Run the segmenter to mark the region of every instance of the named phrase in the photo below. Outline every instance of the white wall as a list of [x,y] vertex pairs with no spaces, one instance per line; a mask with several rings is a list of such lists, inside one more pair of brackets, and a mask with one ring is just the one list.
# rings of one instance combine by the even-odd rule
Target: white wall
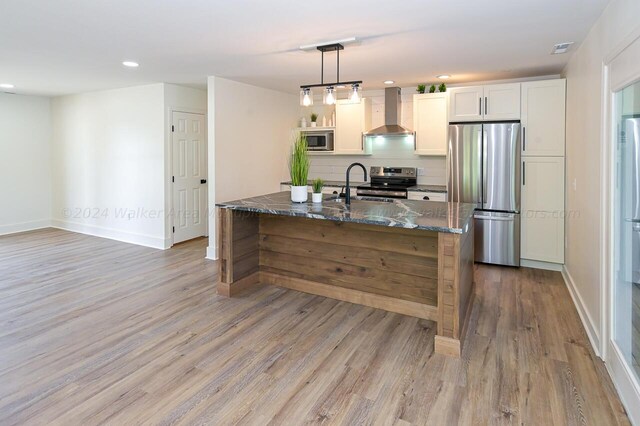
[[45,227],[50,225],[51,197],[50,137],[51,131],[50,108],[50,99],[45,97],[28,96],[0,93],[0,127],[2,134],[0,141],[0,197],[2,207],[0,211],[0,235]]
[[600,213],[601,179],[602,175],[601,164],[602,146],[607,139],[603,137],[604,116],[606,112],[603,96],[603,61],[628,35],[638,28],[638,17],[640,13],[640,0],[614,0],[607,7],[586,38],[573,55],[564,72],[567,82],[567,146],[566,151],[567,173],[566,203],[568,211],[573,213],[566,223],[566,235],[565,272],[590,336],[597,349],[601,348],[601,331],[604,318],[601,307],[603,300],[601,289],[607,284],[600,281],[601,271]]
[[53,225],[66,229],[158,248],[166,247],[164,211],[165,205],[165,129],[164,84],[155,84],[143,86],[66,96],[53,99],[52,103]]
[[[292,141],[292,130],[295,126],[298,113],[298,96],[249,85],[217,77],[212,76],[208,78],[209,150],[209,204],[211,211],[215,211],[215,202],[228,201],[278,191],[280,182],[288,178],[287,161],[288,148]],[[215,254],[215,215],[210,214],[209,227],[210,239],[208,257],[213,258]]]

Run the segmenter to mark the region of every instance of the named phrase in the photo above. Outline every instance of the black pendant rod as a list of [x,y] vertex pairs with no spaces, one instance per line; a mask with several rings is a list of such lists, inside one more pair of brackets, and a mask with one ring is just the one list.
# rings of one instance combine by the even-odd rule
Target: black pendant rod
[[[318,46],[317,49],[321,51],[321,83],[317,84],[308,84],[299,86],[302,89],[307,89],[315,87],[334,87],[340,85],[345,85],[345,86],[357,84],[362,84],[362,80],[354,81],[340,82],[339,71],[340,66],[339,59],[339,52],[344,49],[344,46],[338,43],[333,44]],[[337,55],[337,59],[336,82],[330,83],[324,83],[324,52],[328,51],[336,51]]]
[[303,85],[300,86],[301,89],[319,87],[334,87],[340,85],[348,86],[350,85],[357,84],[361,84],[363,83],[362,79],[357,81],[348,81],[342,82],[338,81],[329,83],[307,84]]
[[337,56],[337,71],[336,80],[339,81],[340,81],[339,75],[340,63],[339,59],[339,55],[340,49],[336,50]]
[[323,79],[324,63],[324,51],[321,51],[321,81],[322,85],[324,83]]

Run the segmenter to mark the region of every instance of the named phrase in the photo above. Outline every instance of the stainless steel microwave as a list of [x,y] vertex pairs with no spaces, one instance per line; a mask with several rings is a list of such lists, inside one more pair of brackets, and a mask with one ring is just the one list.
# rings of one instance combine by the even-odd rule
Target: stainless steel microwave
[[329,152],[334,150],[334,130],[304,130],[300,132],[307,137],[308,151],[329,151]]

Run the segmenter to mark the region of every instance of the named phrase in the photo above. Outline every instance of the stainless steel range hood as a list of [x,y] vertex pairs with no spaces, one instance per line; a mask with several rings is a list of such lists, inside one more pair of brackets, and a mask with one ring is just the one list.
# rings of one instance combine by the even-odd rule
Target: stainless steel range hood
[[364,136],[401,136],[414,135],[415,133],[411,130],[405,128],[400,125],[401,119],[401,89],[398,87],[389,87],[385,89],[385,124],[381,126],[364,133]]

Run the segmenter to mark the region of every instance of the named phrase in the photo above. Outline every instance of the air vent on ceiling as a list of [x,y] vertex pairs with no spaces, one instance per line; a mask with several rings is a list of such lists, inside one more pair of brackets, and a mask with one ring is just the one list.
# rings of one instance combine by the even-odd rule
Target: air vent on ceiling
[[570,47],[574,42],[564,42],[566,43],[561,43],[554,45],[554,47],[551,53],[552,54],[562,54],[567,52]]

